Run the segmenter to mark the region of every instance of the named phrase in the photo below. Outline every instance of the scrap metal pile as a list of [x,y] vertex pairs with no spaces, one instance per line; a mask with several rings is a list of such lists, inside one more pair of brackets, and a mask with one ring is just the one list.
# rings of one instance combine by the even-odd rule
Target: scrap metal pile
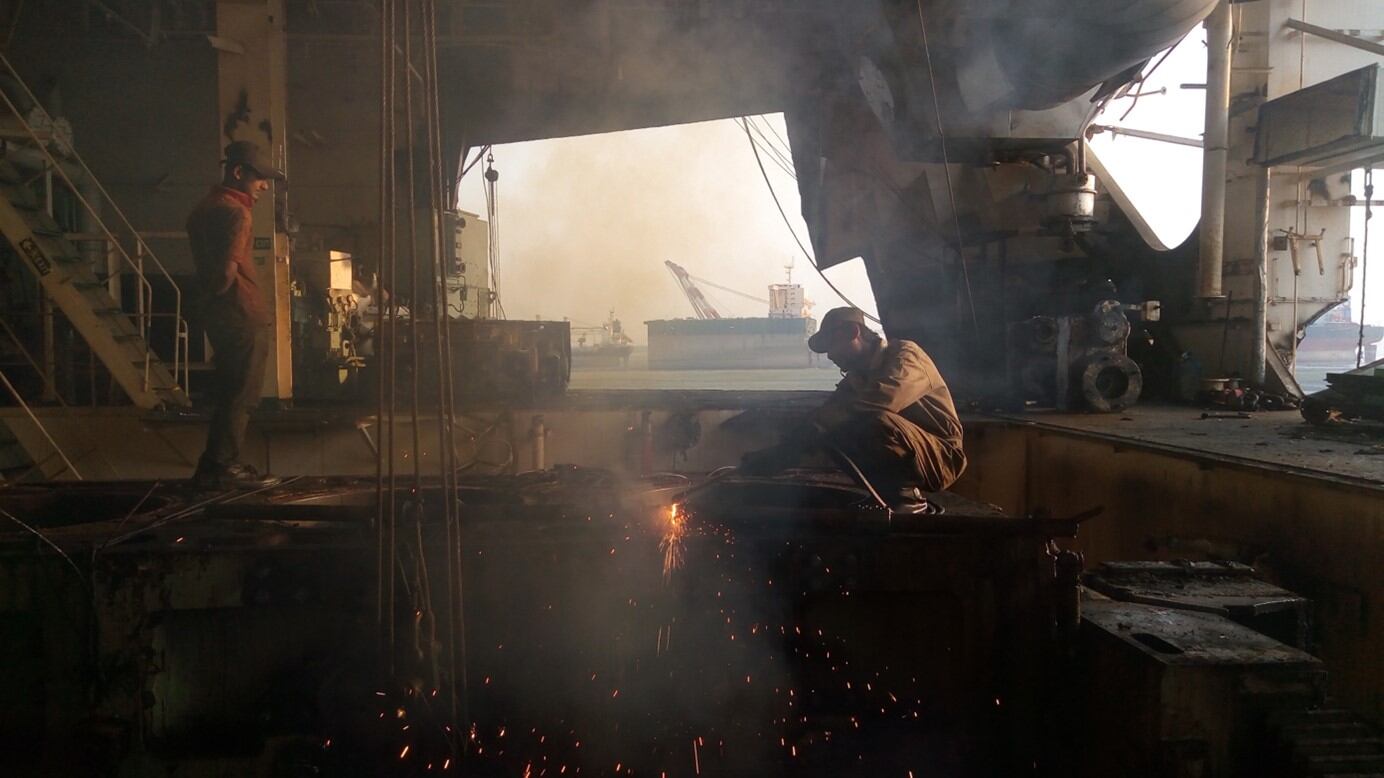
[[[1309,774],[1308,766],[1367,764],[1373,733],[1339,709],[1329,724],[1358,735],[1325,751],[1306,741],[1324,701],[1325,673],[1306,645],[1307,601],[1254,579],[1247,568],[1221,565],[1107,565],[1080,587],[1081,557],[1055,546],[1076,533],[1077,520],[1010,516],[948,494],[934,495],[936,515],[891,518],[840,477],[805,471],[774,479],[724,478],[681,503],[688,479],[671,474],[629,483],[600,470],[559,468],[457,481],[460,532],[453,547],[437,483],[400,490],[391,597],[377,603],[375,489],[369,479],[301,479],[261,493],[196,501],[164,484],[21,487],[0,495],[7,522],[0,540],[3,750],[13,775],[140,774],[166,769],[285,775],[908,775],[1112,774],[1164,775],[1168,764],[1225,776],[1288,751],[1277,775]],[[448,558],[460,559],[460,622],[449,623],[440,592]],[[1100,748],[1082,746],[1094,726]]]

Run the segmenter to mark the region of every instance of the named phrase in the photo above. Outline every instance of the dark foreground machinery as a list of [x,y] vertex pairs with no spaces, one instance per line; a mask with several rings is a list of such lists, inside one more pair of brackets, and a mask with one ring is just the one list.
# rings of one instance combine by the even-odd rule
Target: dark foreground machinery
[[1016,517],[946,494],[933,496],[933,514],[903,519],[870,507],[863,492],[834,476],[802,471],[780,479],[723,478],[693,494],[677,475],[620,483],[605,471],[561,468],[459,484],[460,521],[447,522],[436,487],[403,488],[382,513],[374,480],[299,479],[258,494],[198,500],[160,483],[11,488],[0,497],[6,521],[0,544],[0,739],[6,775],[481,775],[1008,775],[1245,776],[1372,775],[1384,769],[1379,740],[1369,726],[1329,703],[1327,673],[1311,654],[1310,603],[1231,563],[1109,563],[1083,574],[1081,556],[1062,548],[1084,518]]

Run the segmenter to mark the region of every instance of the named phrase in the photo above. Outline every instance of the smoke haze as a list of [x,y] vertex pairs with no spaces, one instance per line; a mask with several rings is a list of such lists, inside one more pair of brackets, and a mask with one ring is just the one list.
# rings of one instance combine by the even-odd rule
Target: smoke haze
[[[661,128],[506,145],[494,149],[498,185],[501,298],[510,319],[569,319],[576,325],[599,325],[613,309],[637,343],[646,342],[645,320],[692,317],[692,309],[663,263],[668,259],[683,265],[689,273],[764,299],[769,284],[785,281],[785,265],[796,258],[792,279],[805,285],[815,318],[841,303],[802,256],[779,215],[739,124],[726,120]],[[852,300],[873,314],[876,309],[862,263],[856,260],[828,271],[833,282]],[[765,160],[770,179],[799,237],[808,243],[795,181]],[[723,316],[765,316],[768,306],[701,284],[702,291]],[[466,211],[486,213],[480,164],[461,182],[460,205]],[[780,136],[785,137],[782,115],[767,117]]]

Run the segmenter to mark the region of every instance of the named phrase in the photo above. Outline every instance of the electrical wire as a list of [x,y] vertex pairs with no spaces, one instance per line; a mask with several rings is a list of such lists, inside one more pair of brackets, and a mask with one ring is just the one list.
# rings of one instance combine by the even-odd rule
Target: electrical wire
[[[1143,72],[1131,82],[1130,86],[1142,86],[1147,81],[1190,34],[1190,30],[1163,53],[1157,61],[1147,70]],[[1119,121],[1124,121],[1137,106],[1140,98],[1145,94],[1141,91],[1133,93],[1131,104],[1121,116]],[[1127,88],[1122,96],[1131,96]]]
[[774,188],[746,122],[742,120],[741,124],[750,143],[755,160],[768,190],[785,225],[797,246],[809,263],[831,290],[846,304],[861,311],[868,320],[882,325],[881,320],[865,311],[846,296],[835,285],[821,270],[812,254],[800,239],[787,216]]
[[760,115],[758,118],[763,125],[773,136],[780,146],[791,159],[791,145],[787,139],[780,135],[769,120],[766,115]]
[[778,166],[792,179],[796,181],[797,177],[790,151],[781,150],[774,142],[769,139],[765,131],[755,122],[751,121],[750,126],[763,142],[761,148],[767,150]]
[[43,533],[7,511],[0,508],[0,514],[36,537],[40,541],[48,546],[66,562],[83,582],[87,582],[86,576],[78,565],[73,561],[69,555]]
[[771,160],[787,175],[796,181],[796,175],[791,158],[791,153],[786,154],[782,151],[770,140],[765,132],[754,119],[756,117],[745,117],[746,121],[763,142],[761,148],[769,154]]
[[972,325],[973,333],[978,335],[979,330],[960,225],[951,175],[946,136],[943,128],[937,87],[921,0],[916,0],[916,6],[928,75],[937,131],[941,148],[943,169],[951,214],[956,240],[956,249],[965,287]]

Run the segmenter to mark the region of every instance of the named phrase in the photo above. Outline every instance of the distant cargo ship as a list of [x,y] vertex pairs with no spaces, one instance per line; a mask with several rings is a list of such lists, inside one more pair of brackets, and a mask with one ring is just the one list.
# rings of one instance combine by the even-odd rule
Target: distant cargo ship
[[[1361,344],[1359,323],[1352,320],[1351,305],[1347,302],[1333,309],[1305,329],[1305,336],[1297,348],[1297,360],[1299,364],[1336,366],[1356,364],[1357,346]],[[1361,364],[1376,361],[1378,344],[1384,333],[1384,327],[1376,325],[1365,325],[1363,336],[1363,352]]]
[[633,340],[624,332],[622,324],[612,309],[607,320],[599,327],[573,327],[572,363],[575,368],[626,368],[633,349]]
[[[689,299],[698,318],[647,321],[648,335],[648,367],[657,370],[779,368],[804,368],[816,365],[819,357],[808,349],[807,340],[815,332],[816,321],[808,315],[811,303],[807,301],[802,286],[791,282],[791,265],[788,283],[769,285],[769,300],[753,299],[768,304],[768,317],[724,318],[709,304],[685,269],[671,262],[665,262]],[[704,279],[698,279],[711,286],[718,286]],[[742,296],[750,296],[730,289],[725,289]]]

